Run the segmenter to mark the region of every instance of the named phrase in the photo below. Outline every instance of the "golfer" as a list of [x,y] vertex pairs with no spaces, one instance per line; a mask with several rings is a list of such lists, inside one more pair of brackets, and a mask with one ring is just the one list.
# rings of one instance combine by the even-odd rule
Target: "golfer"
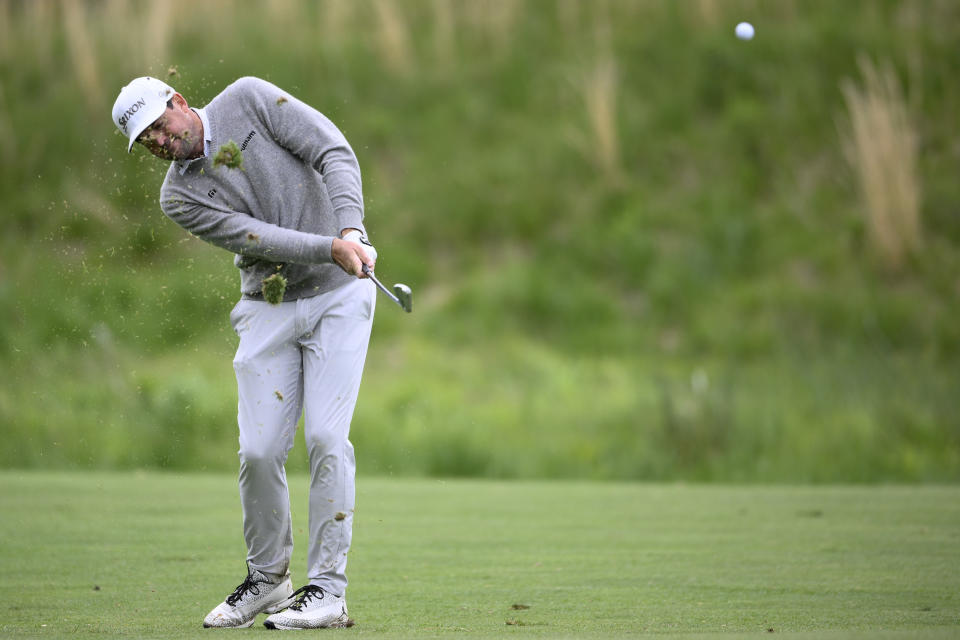
[[[172,161],[161,189],[160,202],[164,214],[195,236],[235,254],[234,262],[241,274],[241,298],[229,317],[240,342],[233,362],[238,385],[239,481],[248,574],[241,584],[205,617],[203,627],[250,627],[259,613],[271,614],[264,623],[268,628],[284,629],[350,626],[345,598],[347,554],[350,548],[355,496],[355,458],[348,436],[364,365],[375,306],[375,288],[363,271],[364,264],[373,269],[376,257],[363,225],[363,201],[359,163],[341,131],[321,113],[270,83],[249,76],[232,83],[203,108],[191,108],[184,97],[158,78],[140,77],[123,87],[113,107],[113,120],[131,147],[137,141],[158,158]],[[289,570],[293,541],[285,463],[302,412],[310,465],[310,498],[307,584],[294,592]]]

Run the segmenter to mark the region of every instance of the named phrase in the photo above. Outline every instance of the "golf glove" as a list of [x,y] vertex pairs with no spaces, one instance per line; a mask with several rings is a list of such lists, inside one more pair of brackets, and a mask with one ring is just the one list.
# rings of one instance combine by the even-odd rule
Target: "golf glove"
[[378,254],[376,250],[367,237],[358,230],[351,230],[341,238],[344,240],[354,242],[362,245],[369,258],[374,261],[376,261]]

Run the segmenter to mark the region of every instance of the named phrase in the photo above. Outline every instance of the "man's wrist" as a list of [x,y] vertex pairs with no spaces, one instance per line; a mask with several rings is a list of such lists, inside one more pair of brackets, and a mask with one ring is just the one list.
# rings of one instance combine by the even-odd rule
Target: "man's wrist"
[[342,240],[354,242],[363,246],[364,250],[368,257],[375,261],[378,255],[376,250],[364,233],[360,230],[354,228],[344,229]]
[[318,236],[317,251],[317,263],[331,263],[335,262],[333,255],[333,245],[340,239],[333,236]]

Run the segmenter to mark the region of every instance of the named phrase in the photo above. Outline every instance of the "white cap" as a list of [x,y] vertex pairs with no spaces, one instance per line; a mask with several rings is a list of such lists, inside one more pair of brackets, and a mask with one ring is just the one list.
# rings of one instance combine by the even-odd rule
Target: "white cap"
[[160,80],[150,77],[141,77],[133,80],[121,90],[114,104],[112,114],[114,123],[122,133],[128,137],[128,153],[140,134],[163,114],[167,107],[167,103],[175,93],[174,89]]

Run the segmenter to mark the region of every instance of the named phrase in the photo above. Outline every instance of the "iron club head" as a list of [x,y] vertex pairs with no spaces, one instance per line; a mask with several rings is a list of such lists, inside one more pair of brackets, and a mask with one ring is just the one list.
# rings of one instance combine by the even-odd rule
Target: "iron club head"
[[412,310],[412,292],[409,286],[398,283],[393,286],[394,293],[400,305],[406,312],[410,313]]

